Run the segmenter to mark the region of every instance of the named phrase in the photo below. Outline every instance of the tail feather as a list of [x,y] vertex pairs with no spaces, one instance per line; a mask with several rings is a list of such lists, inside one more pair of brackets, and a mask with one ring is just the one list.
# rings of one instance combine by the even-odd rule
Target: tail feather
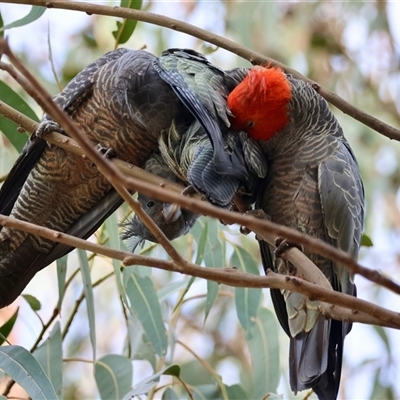
[[338,321],[327,320],[321,315],[313,329],[309,332],[303,332],[290,340],[290,382],[292,390],[296,393],[300,391],[312,388],[317,395],[319,400],[333,400],[337,398],[339,388],[342,362],[344,336],[342,333],[342,323]]
[[[40,252],[35,247],[30,235],[28,235],[24,242],[19,246],[15,252],[10,251],[7,240],[0,241],[0,309],[12,303],[21,293],[37,272],[44,268],[57,259],[68,253],[75,248],[61,243],[55,243],[51,250],[47,253]],[[71,225],[65,233],[81,238],[86,239],[94,233],[100,226],[122,203],[122,199],[115,190],[112,190],[90,210]]]

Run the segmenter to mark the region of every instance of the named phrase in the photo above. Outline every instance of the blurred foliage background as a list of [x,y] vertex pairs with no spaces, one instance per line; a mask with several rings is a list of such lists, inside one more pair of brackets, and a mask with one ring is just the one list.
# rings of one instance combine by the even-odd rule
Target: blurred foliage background
[[[180,379],[192,388],[197,398],[260,398],[269,390],[286,398],[304,398],[307,393],[291,394],[288,383],[288,339],[277,325],[267,290],[259,291],[240,290],[196,280],[190,286],[189,277],[139,267],[124,273],[126,280],[134,272],[136,277],[151,277],[168,335],[168,351],[165,358],[156,356],[154,349],[138,332],[143,332],[141,324],[122,307],[113,275],[94,288],[94,314],[90,316],[81,298],[82,286],[80,274],[72,275],[86,258],[75,251],[69,255],[67,276],[71,278],[60,312],[63,359],[63,399],[106,398],[94,376],[92,360],[93,329],[96,335],[96,356],[98,360],[110,354],[118,354],[132,360],[134,384],[176,363],[181,367]],[[359,2],[262,2],[234,1],[191,2],[145,1],[141,9],[177,18],[229,38],[288,65],[333,91],[364,111],[399,128],[400,80],[400,4],[383,1]],[[60,90],[55,78],[55,72],[62,87],[90,62],[115,47],[116,18],[50,9],[38,20],[23,27],[6,30],[11,46],[53,95]],[[400,277],[400,167],[400,144],[384,137],[338,111],[334,110],[357,157],[366,189],[367,216],[364,231],[373,241],[372,247],[362,249],[360,259],[362,264],[382,271],[398,281]],[[340,399],[400,399],[400,332],[357,324],[346,339]],[[217,267],[233,265],[258,273],[260,266],[257,244],[253,236],[241,237],[236,226],[226,227],[203,217],[189,235],[173,242],[188,259]],[[40,320],[25,300],[18,301],[19,315],[9,340],[30,349],[42,329],[42,323],[50,319],[59,299],[56,267],[52,266],[39,273],[25,291],[41,301]],[[133,49],[144,48],[156,54],[169,47],[189,47],[205,53],[211,61],[224,68],[249,65],[247,61],[192,37],[138,21],[135,32],[124,46]],[[399,298],[356,276],[359,297],[398,310]],[[160,399],[188,398],[178,379],[164,376],[149,394],[149,398]],[[118,240],[118,224],[129,212],[125,206],[97,234],[95,239],[113,247],[126,245]],[[19,153],[4,136],[0,134],[0,176],[6,175]],[[113,271],[113,261],[92,254],[89,258],[93,283]],[[0,10],[5,25],[30,12],[28,7],[0,3]],[[41,111],[7,75],[0,71],[0,79],[22,96],[40,117]],[[159,257],[167,257],[161,247],[147,244],[141,252]],[[0,312],[0,326],[15,311],[15,307]],[[252,308],[250,314],[241,309],[240,303],[249,299]],[[51,325],[55,338],[59,327]],[[165,390],[172,381],[174,390]],[[50,61],[49,48],[52,52],[53,66]],[[87,323],[93,319],[95,329]],[[265,334],[265,341],[256,342]],[[118,5],[113,1],[103,4]]]

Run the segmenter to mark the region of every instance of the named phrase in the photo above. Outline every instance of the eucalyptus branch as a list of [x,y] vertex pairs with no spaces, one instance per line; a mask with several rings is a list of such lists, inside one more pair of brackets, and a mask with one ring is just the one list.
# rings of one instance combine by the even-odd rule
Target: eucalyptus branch
[[400,130],[393,127],[352,105],[336,94],[312,80],[304,76],[297,71],[284,64],[249,49],[233,41],[213,33],[208,32],[202,29],[187,23],[168,17],[148,12],[120,7],[114,7],[67,0],[2,0],[6,3],[25,4],[47,7],[51,8],[66,9],[84,12],[90,15],[93,14],[125,18],[149,23],[187,34],[215,45],[231,52],[249,61],[253,64],[270,64],[281,68],[295,77],[311,84],[318,93],[344,113],[348,115],[388,138],[400,141]]
[[[231,224],[237,223],[247,227],[273,246],[276,236],[281,236],[312,251],[344,265],[354,274],[358,274],[400,295],[400,285],[378,271],[366,268],[357,263],[350,255],[322,241],[281,225],[275,224],[267,220],[259,220],[253,217],[232,212],[215,207],[205,202],[180,195],[183,187],[168,181],[132,165],[117,159],[108,160],[117,166],[126,177],[138,178],[130,182],[132,189],[143,193],[148,196],[180,205],[196,212],[224,220]],[[304,274],[310,282],[318,283],[331,291],[331,286],[319,269],[297,248],[291,248],[283,255]],[[0,101],[0,113],[19,124],[25,129],[33,132],[38,124],[11,107]],[[84,152],[73,139],[57,133],[51,133],[45,137],[51,143],[59,146],[66,150],[84,156]],[[145,181],[140,184],[140,180]]]
[[75,139],[90,160],[94,162],[100,171],[121,196],[131,207],[141,219],[170,256],[175,261],[183,265],[185,261],[172,245],[164,234],[155,223],[141,207],[139,202],[133,199],[128,191],[124,182],[124,177],[118,169],[97,151],[88,138],[81,134],[77,125],[69,116],[57,107],[49,93],[43,88],[37,80],[13,53],[10,48],[6,40],[0,38],[0,59],[2,54],[6,54],[13,65],[23,77],[20,82],[26,92],[34,98],[44,111],[52,117],[71,137]]
[[[235,268],[204,268],[186,261],[184,267],[173,260],[162,260],[110,248],[43,227],[10,217],[0,215],[0,225],[27,232],[31,234],[41,236],[54,241],[120,260],[126,266],[134,264],[157,268],[173,272],[177,272],[210,280],[235,287],[266,288],[284,289],[301,293],[313,300],[318,300],[335,305],[335,318],[341,320],[379,325],[393,328],[400,329],[400,314],[386,309],[355,297],[324,288],[300,278],[280,275],[268,270],[266,276],[259,276],[243,272]],[[331,319],[329,307],[323,313]]]

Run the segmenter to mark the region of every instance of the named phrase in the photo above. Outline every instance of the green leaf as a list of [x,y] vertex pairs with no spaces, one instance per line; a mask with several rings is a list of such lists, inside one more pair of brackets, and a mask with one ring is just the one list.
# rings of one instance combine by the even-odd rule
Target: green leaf
[[167,388],[164,392],[162,396],[162,400],[178,400],[180,399],[178,395],[173,389],[169,388]]
[[127,293],[131,304],[131,308],[137,315],[156,353],[160,356],[164,356],[167,350],[168,344],[166,330],[162,318],[161,310],[156,291],[154,287],[153,283],[149,277],[143,277],[139,276],[134,272],[132,272],[127,282]]
[[[109,236],[110,247],[117,250],[121,250],[122,249],[120,236],[119,235],[118,228],[117,213],[113,213],[105,222],[105,226]],[[124,304],[127,304],[127,299],[120,267],[121,267],[121,262],[113,258],[112,260],[113,268],[115,276],[117,283],[117,287],[120,295]]]
[[31,353],[22,347],[18,346],[2,346],[0,349],[0,368],[20,385],[28,394],[32,399],[39,400],[53,400],[59,398],[56,393],[51,383],[40,365]]
[[376,326],[374,325],[373,327],[376,332],[379,336],[384,344],[388,355],[392,354],[391,353],[390,344],[389,339],[384,328],[380,326]]
[[[22,97],[13,90],[7,85],[4,82],[0,81],[0,100],[23,114],[36,121],[40,121],[39,120],[35,113]],[[20,153],[27,140],[27,136],[17,131],[18,125],[7,118],[1,115],[0,116],[0,129],[16,149],[17,149]]]
[[[246,334],[247,339],[250,339],[251,330],[258,312],[261,298],[262,290],[242,287],[237,287],[235,290],[235,300],[237,316]],[[258,275],[259,271],[256,263],[249,253],[244,248],[237,246],[235,248],[230,261],[231,265],[236,267],[245,272]]]
[[229,400],[251,400],[248,393],[245,390],[241,385],[237,384],[230,386],[226,386],[226,390],[228,395]]
[[66,276],[67,270],[67,266],[68,254],[67,254],[57,260],[56,264],[57,266],[57,274],[58,288],[59,298],[57,306],[59,310],[61,307],[62,302],[65,292]]
[[26,300],[33,311],[36,312],[40,310],[41,308],[41,304],[39,300],[35,297],[31,295],[27,294],[22,294],[22,297]]
[[151,376],[146,378],[135,385],[131,391],[125,395],[124,399],[130,399],[136,396],[146,393],[158,382],[161,375],[169,375],[177,377],[181,376],[180,375],[180,367],[174,364],[166,368]]
[[[116,40],[115,45],[115,49],[119,44],[123,44],[127,42],[133,33],[135,29],[137,24],[137,20],[128,19],[124,18],[122,22],[117,21],[117,29],[112,32],[113,35]],[[120,6],[132,9],[140,10],[142,6],[142,0],[121,0]]]
[[62,355],[62,342],[59,322],[56,322],[49,337],[42,343],[40,347],[35,350],[34,355],[36,359],[42,367],[53,386],[58,396],[62,397],[62,368],[63,364]]
[[107,355],[96,361],[94,372],[95,378],[101,399],[104,400],[113,399],[117,400],[122,399],[127,392],[131,389],[133,370],[131,361],[125,357],[120,355]]
[[36,6],[32,6],[30,11],[29,12],[26,16],[11,23],[1,27],[0,31],[4,31],[4,30],[23,26],[28,24],[36,20],[42,16],[46,10],[46,7]]
[[[219,236],[218,223],[216,220],[208,218],[207,221],[207,237],[205,246],[204,261],[207,267],[221,267],[224,265],[224,261],[225,257],[224,248],[221,243]],[[218,295],[218,291],[219,287],[218,283],[211,281],[207,281],[207,293],[205,314],[204,323],[205,323],[211,309]]]
[[361,246],[368,247],[372,247],[373,245],[372,239],[366,234],[364,232],[361,237]]
[[194,226],[190,231],[194,238],[197,244],[197,253],[195,263],[199,265],[201,264],[204,258],[205,248],[207,240],[208,231],[208,227],[207,218],[203,217],[198,219],[198,220]]
[[272,312],[265,308],[260,307],[257,317],[251,331],[251,339],[247,341],[250,351],[252,363],[253,386],[254,390],[253,397],[259,399],[263,398],[268,393],[275,392],[279,382],[280,373],[279,372],[279,352],[278,329],[276,319]]
[[[0,11],[0,37],[4,37],[4,33],[3,28],[4,24],[1,13]],[[1,400],[1,396],[0,398]]]
[[82,277],[83,285],[83,289],[85,296],[87,309],[87,313],[89,325],[89,334],[93,352],[93,359],[95,362],[96,356],[96,338],[95,315],[94,302],[93,289],[91,281],[90,270],[88,259],[86,251],[81,249],[77,249],[78,255],[80,262],[80,268]]
[[4,323],[0,328],[0,345],[6,341],[2,338],[7,338],[11,331],[16,321],[18,315],[19,309],[18,307],[17,309],[13,315],[9,318],[9,320]]
[[161,302],[167,299],[170,294],[175,293],[179,290],[185,286],[187,286],[188,282],[192,279],[182,279],[184,280],[172,282],[167,284],[163,287],[157,292],[159,302]]

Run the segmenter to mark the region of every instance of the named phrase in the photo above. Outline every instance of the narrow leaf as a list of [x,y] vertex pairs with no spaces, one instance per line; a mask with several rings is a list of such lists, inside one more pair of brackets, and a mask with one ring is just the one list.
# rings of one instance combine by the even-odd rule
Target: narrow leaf
[[228,395],[229,400],[251,400],[248,393],[245,390],[241,385],[237,384],[230,386],[226,386],[226,390]]
[[[0,11],[0,37],[4,37],[4,33],[3,28],[4,24],[1,13]],[[1,400],[1,396],[0,398]]]
[[[250,340],[251,330],[255,320],[260,303],[262,293],[261,289],[256,289],[241,287],[237,287],[235,290],[235,300],[237,316],[242,326],[246,333],[246,337]],[[241,270],[248,273],[259,274],[258,268],[256,263],[248,252],[244,248],[237,246],[234,249],[230,262],[232,266],[235,266]]]
[[40,365],[31,353],[22,347],[18,346],[2,346],[0,349],[0,368],[24,389],[32,399],[39,400],[53,400],[59,398],[56,393],[51,383]]
[[46,7],[36,6],[32,6],[32,7],[28,14],[24,17],[4,26],[0,29],[0,31],[4,31],[4,30],[23,26],[28,24],[36,20],[42,16],[46,10]]
[[[224,257],[225,259],[224,249],[218,236],[218,224],[216,220],[211,219],[207,219],[208,231],[205,247],[204,260],[207,267],[222,267],[224,264]],[[211,281],[207,281],[207,291],[206,306],[204,322],[205,323],[211,309],[218,295],[218,291],[219,287],[218,283]]]
[[264,398],[265,395],[271,392],[275,392],[279,381],[279,352],[278,329],[276,319],[272,312],[265,308],[260,307],[259,311],[251,332],[251,339],[247,340],[250,351],[252,363],[253,386],[254,390],[253,397],[259,399]]
[[[137,20],[128,19],[124,18],[121,22],[117,21],[117,29],[112,32],[113,35],[116,40],[115,43],[115,49],[120,44],[126,43],[132,35],[135,29],[137,24]],[[132,9],[140,10],[142,6],[142,0],[121,0],[120,6]]]
[[[32,119],[38,122],[38,118],[35,113],[22,97],[13,90],[7,85],[4,82],[0,81],[0,100],[1,100],[18,111]],[[7,118],[1,115],[0,116],[0,129],[8,139],[15,148],[16,148],[20,153],[27,140],[27,135],[22,134],[17,131],[18,125]]]
[[164,392],[162,396],[162,400],[179,400],[180,398],[176,392],[172,389],[171,388],[167,388]]
[[62,301],[65,293],[65,286],[66,280],[67,266],[68,254],[64,256],[57,260],[56,265],[57,263],[57,271],[58,291],[59,295],[58,306],[57,304],[58,309],[62,309],[61,308]]
[[147,393],[159,380],[161,375],[171,375],[176,377],[180,377],[180,367],[174,364],[166,368],[151,376],[146,378],[135,385],[131,391],[124,396],[124,400],[127,400],[139,395]]
[[131,304],[131,308],[137,315],[156,353],[160,356],[165,355],[168,347],[166,330],[163,321],[159,301],[153,283],[149,277],[142,277],[133,272],[130,277],[127,283],[127,293]]
[[372,247],[373,245],[372,239],[366,234],[364,232],[361,237],[361,246],[368,247]]
[[87,309],[87,313],[89,325],[89,334],[93,352],[93,360],[97,359],[96,358],[96,338],[95,315],[93,289],[91,281],[90,270],[86,251],[81,249],[77,249],[78,255],[80,262],[80,267],[82,278],[83,284],[83,288],[85,296]]
[[98,389],[102,400],[114,399],[117,400],[122,399],[127,392],[131,389],[133,370],[131,361],[125,357],[120,355],[107,355],[96,361],[94,373]]
[[26,300],[33,311],[36,312],[40,310],[41,308],[41,304],[39,300],[35,297],[31,295],[27,294],[22,294],[22,297]]
[[[120,236],[119,235],[118,228],[117,213],[113,213],[105,222],[105,226],[109,236],[110,247],[114,249],[120,250],[122,249]],[[115,276],[117,283],[117,287],[124,304],[127,304],[127,299],[120,267],[121,265],[120,261],[113,258],[112,260],[113,268]]]
[[5,340],[2,338],[7,338],[11,331],[16,321],[18,315],[19,309],[18,307],[17,309],[13,315],[0,327],[0,346]]
[[42,367],[53,386],[58,396],[62,397],[62,368],[63,364],[62,355],[62,342],[59,322],[56,322],[49,337],[41,345],[34,353],[36,359]]

